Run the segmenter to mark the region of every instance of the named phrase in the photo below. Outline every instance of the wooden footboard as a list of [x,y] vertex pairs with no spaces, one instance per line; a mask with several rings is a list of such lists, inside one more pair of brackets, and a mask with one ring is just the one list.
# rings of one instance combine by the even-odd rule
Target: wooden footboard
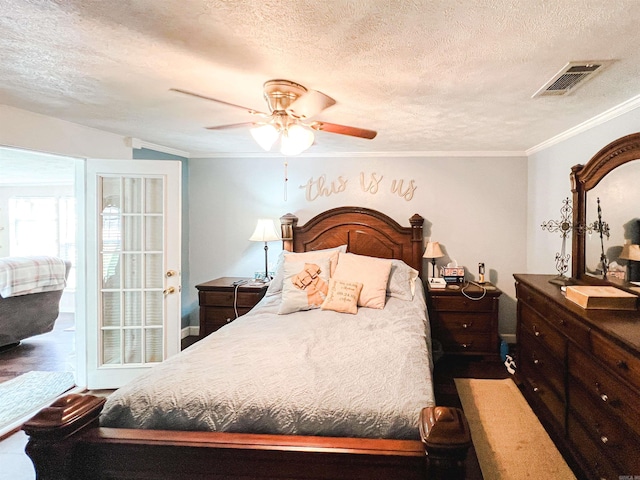
[[106,399],[90,395],[71,394],[59,399],[25,424],[23,429],[29,436],[26,452],[32,460],[39,480],[102,479],[318,479],[464,479],[464,460],[471,442],[468,426],[461,410],[447,407],[431,407],[423,409],[420,423],[421,441],[224,433],[100,428],[97,421]]

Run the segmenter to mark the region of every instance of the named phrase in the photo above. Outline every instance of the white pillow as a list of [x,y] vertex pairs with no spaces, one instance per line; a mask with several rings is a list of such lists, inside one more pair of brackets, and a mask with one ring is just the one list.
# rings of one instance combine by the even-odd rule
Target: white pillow
[[415,293],[415,284],[417,277],[418,279],[419,272],[411,267],[401,260],[393,259],[387,289],[387,296],[398,298],[402,300],[412,300]]
[[327,258],[331,261],[331,275],[337,263],[338,253],[342,252],[342,253],[346,252],[347,246],[346,244],[334,248],[308,251],[310,252],[296,252],[282,251],[278,259],[275,275],[267,290],[267,294],[272,294],[282,292],[283,285],[284,273],[283,269],[285,257],[293,256],[298,259],[310,262]]
[[278,313],[283,315],[297,311],[319,308],[327,297],[330,268],[330,263],[327,258],[310,262],[286,255],[284,259],[284,276],[281,302]]
[[340,253],[338,259],[338,263],[332,277],[337,280],[362,283],[363,287],[358,302],[358,306],[380,309],[384,309],[386,298],[386,291],[392,263],[391,259],[383,259],[348,253]]

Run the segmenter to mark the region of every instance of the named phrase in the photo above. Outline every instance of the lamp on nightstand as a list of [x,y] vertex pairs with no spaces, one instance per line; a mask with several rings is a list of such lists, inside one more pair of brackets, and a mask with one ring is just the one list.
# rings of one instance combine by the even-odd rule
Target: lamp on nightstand
[[280,238],[276,230],[274,221],[270,219],[259,219],[255,229],[249,240],[252,241],[257,241],[264,242],[265,262],[265,273],[264,282],[270,281],[268,269],[268,247],[267,242],[280,240]]
[[[444,254],[441,249],[439,242],[428,242],[424,253],[422,258],[430,259],[432,265],[433,277],[435,277],[435,270],[436,258],[440,258],[444,256]],[[427,274],[427,281],[428,279],[428,272]]]

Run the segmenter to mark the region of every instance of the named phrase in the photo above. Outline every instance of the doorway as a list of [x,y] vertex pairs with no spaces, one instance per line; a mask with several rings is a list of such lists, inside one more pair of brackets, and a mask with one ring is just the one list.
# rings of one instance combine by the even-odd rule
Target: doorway
[[71,267],[60,305],[60,314],[54,325],[54,331],[25,339],[16,347],[1,354],[0,382],[34,370],[53,371],[74,371],[76,367],[75,348],[75,327],[77,272],[83,267],[78,264],[76,241],[76,165],[78,159],[0,146],[0,257],[43,255],[60,257],[71,262]]

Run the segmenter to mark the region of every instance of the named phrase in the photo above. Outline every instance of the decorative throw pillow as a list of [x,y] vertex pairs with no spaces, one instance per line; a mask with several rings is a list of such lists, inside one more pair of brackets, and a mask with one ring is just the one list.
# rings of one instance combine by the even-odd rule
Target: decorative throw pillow
[[328,283],[329,279],[330,263],[328,258],[321,260],[309,262],[302,260],[298,260],[294,257],[286,255],[284,261],[284,265],[283,272],[284,276],[281,302],[278,313],[281,314],[288,314],[296,311],[320,308],[326,297],[328,292]]
[[283,287],[284,271],[283,269],[285,257],[293,256],[299,260],[303,260],[309,262],[320,260],[326,258],[330,260],[330,264],[331,270],[328,274],[332,275],[338,260],[338,253],[342,252],[346,252],[347,245],[342,245],[338,247],[327,249],[317,250],[306,252],[296,252],[282,251],[278,259],[275,275],[267,290],[267,294],[272,294],[281,292]]
[[358,306],[380,309],[383,309],[385,305],[387,285],[392,263],[391,259],[383,259],[348,253],[340,253],[338,259],[338,263],[332,278],[338,280],[356,282],[362,283],[363,285],[358,302]]
[[357,304],[363,284],[358,282],[351,282],[332,279],[329,282],[328,294],[321,306],[322,310],[331,310],[343,313],[357,314]]
[[387,296],[398,298],[402,300],[412,300],[415,293],[415,283],[418,276],[418,271],[409,266],[401,260],[393,259],[387,288]]

